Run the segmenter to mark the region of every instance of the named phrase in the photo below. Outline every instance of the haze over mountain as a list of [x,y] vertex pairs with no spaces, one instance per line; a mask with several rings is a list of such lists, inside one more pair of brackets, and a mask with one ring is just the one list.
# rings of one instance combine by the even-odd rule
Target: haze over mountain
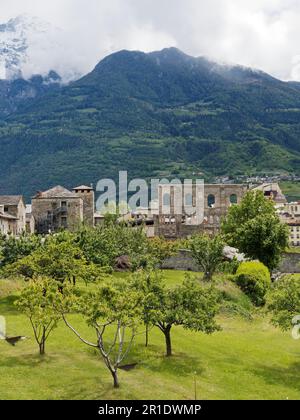
[[[0,123],[1,172],[0,193],[23,193],[28,195],[55,184],[63,184],[70,188],[78,183],[96,183],[98,179],[105,177],[117,178],[118,171],[127,169],[130,176],[140,177],[167,176],[190,176],[203,171],[207,177],[220,174],[235,174],[262,171],[300,172],[300,88],[298,83],[283,82],[263,72],[238,66],[219,65],[204,58],[193,58],[174,48],[169,48],[161,51],[146,54],[138,51],[121,51],[104,58],[93,71],[80,79],[65,86],[56,83],[48,85],[42,82],[47,88],[29,99],[16,102],[10,111],[2,112]],[[0,88],[0,112],[4,102]],[[18,95],[22,97],[22,86]]]
[[[54,71],[60,74],[63,81],[66,82],[78,78],[82,75],[76,62],[76,50],[73,50],[70,41],[63,29],[57,27],[37,17],[23,14],[18,16],[0,24],[0,80],[13,80],[19,78],[29,79],[36,74],[43,76],[47,76],[50,71]],[[71,61],[70,57],[75,57]]]

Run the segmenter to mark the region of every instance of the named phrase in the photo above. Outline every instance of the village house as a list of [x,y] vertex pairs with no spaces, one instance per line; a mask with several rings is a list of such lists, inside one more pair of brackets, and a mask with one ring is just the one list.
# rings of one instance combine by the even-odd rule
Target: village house
[[298,219],[290,219],[287,221],[286,222],[289,228],[289,242],[290,246],[295,247],[299,247],[300,245],[300,218],[296,218]]
[[278,213],[280,218],[283,223],[287,224],[289,231],[289,242],[290,246],[295,247],[300,247],[300,202],[293,202],[287,203],[287,202],[278,208]]
[[31,234],[35,232],[35,222],[34,218],[32,214],[32,206],[31,204],[27,204],[26,207],[26,233]]
[[26,225],[26,208],[24,200],[21,195],[4,195],[0,197],[0,233],[6,235],[11,234],[17,236],[21,235],[25,231]]
[[265,197],[273,200],[276,206],[284,204],[285,205],[287,202],[286,198],[281,189],[278,183],[273,182],[271,183],[264,183],[252,189],[254,190],[258,190],[263,191]]
[[3,213],[3,209],[0,205],[0,234],[6,236],[12,234],[12,235],[16,235],[16,224],[17,218],[8,214]]
[[68,229],[72,231],[76,230],[81,223],[84,223],[89,226],[94,226],[94,192],[92,187],[84,186],[83,185],[75,188],[71,191],[61,186],[57,186],[46,191],[37,193],[32,199],[32,215],[34,219],[35,226],[35,230],[37,233],[44,234],[55,232],[61,229]]
[[[126,216],[122,216],[122,221],[127,220],[133,227],[143,225],[148,237],[161,236],[170,239],[182,238],[203,232],[213,235],[219,231],[222,218],[227,214],[229,207],[240,202],[245,193],[251,188],[245,184],[205,184],[201,187],[191,183],[188,194],[181,191],[176,184],[159,184],[157,197],[148,208],[138,208],[130,212]],[[93,187],[82,185],[69,190],[61,186],[57,186],[46,191],[37,193],[32,199],[32,203],[26,206],[22,196],[0,196],[0,233],[6,235],[10,234],[16,236],[23,232],[45,234],[52,233],[64,228],[74,232],[81,223],[93,227],[104,223],[104,215],[95,211],[95,200]],[[278,184],[274,183],[266,183],[252,189],[263,191],[265,196],[273,201],[282,222],[288,224],[290,235],[289,239],[291,246],[300,246],[300,202],[288,203]],[[194,211],[195,199],[200,196],[203,204],[201,210]],[[182,196],[177,196],[179,191]]]

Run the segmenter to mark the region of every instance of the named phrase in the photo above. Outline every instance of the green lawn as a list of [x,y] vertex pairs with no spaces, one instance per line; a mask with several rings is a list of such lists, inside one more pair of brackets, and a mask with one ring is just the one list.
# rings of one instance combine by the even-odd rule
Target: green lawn
[[280,186],[283,192],[286,196],[289,202],[290,201],[296,201],[300,200],[300,182],[298,181],[292,182],[294,181],[282,181],[280,184]]
[[[292,339],[290,333],[283,333],[271,326],[266,318],[258,314],[250,321],[240,316],[224,313],[218,318],[223,330],[210,336],[199,333],[190,332],[178,327],[173,330],[173,340],[174,356],[168,359],[164,357],[164,339],[159,330],[153,329],[150,336],[150,346],[146,349],[143,344],[144,336],[140,335],[126,363],[138,362],[137,368],[129,372],[120,371],[121,388],[117,390],[113,390],[110,376],[101,359],[94,350],[84,346],[62,323],[49,339],[46,356],[42,359],[37,353],[37,349],[28,320],[17,312],[13,305],[13,295],[5,296],[0,294],[0,314],[6,316],[8,335],[27,335],[32,338],[13,347],[0,340],[0,399],[190,399],[194,399],[194,374],[197,379],[197,391],[199,399],[299,399],[300,391],[300,342]],[[223,288],[246,308],[249,303],[235,287],[224,283]],[[167,283],[171,285],[183,280],[184,272],[166,271]],[[92,340],[94,335],[76,316],[72,316],[72,320],[85,335]],[[0,289],[4,287],[1,280]]]

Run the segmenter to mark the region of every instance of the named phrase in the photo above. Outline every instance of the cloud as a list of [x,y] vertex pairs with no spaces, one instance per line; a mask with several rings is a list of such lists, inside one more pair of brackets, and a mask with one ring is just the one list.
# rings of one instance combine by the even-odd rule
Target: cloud
[[50,66],[68,78],[72,78],[77,73],[83,74],[91,70],[101,58],[110,53],[123,49],[137,49],[147,51],[156,50],[171,46],[176,46],[186,52],[196,56],[205,55],[218,61],[236,63],[261,69],[281,79],[300,80],[300,48],[299,44],[300,34],[300,2],[296,0],[209,0],[122,0],[51,0],[1,0],[1,20],[4,21],[22,13],[28,13],[41,18],[62,29],[53,33],[46,38],[51,41],[49,49],[37,41],[31,49],[30,58],[26,68],[26,73],[42,71]]

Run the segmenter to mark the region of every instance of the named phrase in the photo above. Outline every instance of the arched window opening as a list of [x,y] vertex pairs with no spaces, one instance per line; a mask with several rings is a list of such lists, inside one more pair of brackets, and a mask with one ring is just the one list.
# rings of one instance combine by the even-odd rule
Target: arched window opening
[[209,194],[207,199],[207,203],[208,207],[213,208],[215,205],[215,196],[213,194]]
[[188,206],[192,206],[193,204],[193,197],[191,193],[187,193],[185,196],[185,205]]
[[230,203],[233,204],[237,204],[237,195],[235,194],[231,194],[230,197]]
[[163,205],[166,206],[170,206],[170,195],[169,193],[165,193],[163,196]]

